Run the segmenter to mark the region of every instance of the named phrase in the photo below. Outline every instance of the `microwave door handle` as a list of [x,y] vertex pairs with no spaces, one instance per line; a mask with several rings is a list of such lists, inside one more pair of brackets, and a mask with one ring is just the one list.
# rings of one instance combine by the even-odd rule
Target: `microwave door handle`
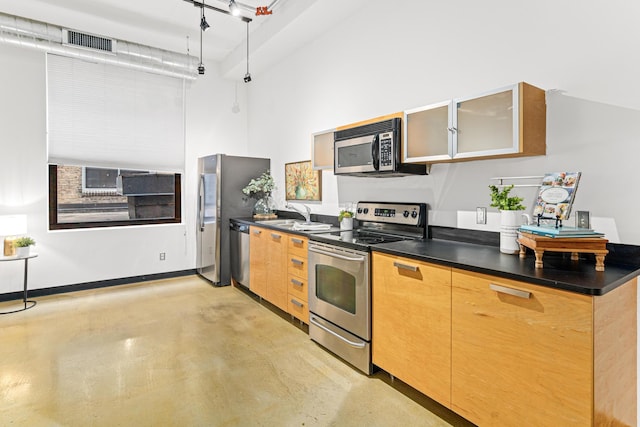
[[379,136],[378,134],[377,134],[373,136],[373,139],[371,144],[372,148],[372,152],[373,166],[376,171],[380,170],[379,169],[380,158],[379,151],[380,151]]

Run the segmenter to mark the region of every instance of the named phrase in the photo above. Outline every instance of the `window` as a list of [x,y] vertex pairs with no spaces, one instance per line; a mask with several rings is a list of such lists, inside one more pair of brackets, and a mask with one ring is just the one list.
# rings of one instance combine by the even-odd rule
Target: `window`
[[95,63],[48,53],[47,58],[47,159],[49,166],[49,229],[84,228],[181,222],[181,177],[184,172],[184,100],[185,84],[184,80],[106,63]]
[[[50,190],[49,209],[49,221],[50,229],[65,229],[171,223],[181,223],[181,175],[179,174],[72,166],[49,165],[49,186]],[[88,182],[98,190],[107,191],[85,191]]]
[[145,171],[126,170],[89,167],[82,167],[82,194],[91,195],[118,195],[118,175],[128,175],[138,173],[149,173]]

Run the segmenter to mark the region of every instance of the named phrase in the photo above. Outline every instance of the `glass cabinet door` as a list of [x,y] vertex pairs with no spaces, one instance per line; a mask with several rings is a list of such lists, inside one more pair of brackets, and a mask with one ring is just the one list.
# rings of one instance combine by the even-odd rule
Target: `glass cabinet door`
[[451,159],[451,135],[448,129],[451,104],[448,100],[447,102],[435,104],[406,111],[404,115],[405,133],[405,140],[403,158],[405,162],[421,162],[443,160],[447,160]]
[[474,157],[488,155],[512,154],[519,152],[518,117],[518,85],[500,89],[482,95],[471,98],[454,100],[455,109],[452,126],[455,135],[453,147],[454,158]]

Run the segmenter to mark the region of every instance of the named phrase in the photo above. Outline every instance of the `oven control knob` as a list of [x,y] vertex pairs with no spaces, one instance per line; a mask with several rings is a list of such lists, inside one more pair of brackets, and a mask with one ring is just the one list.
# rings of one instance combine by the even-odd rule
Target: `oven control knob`
[[368,208],[364,208],[363,212],[365,215],[368,214],[369,210]]
[[357,212],[358,214],[362,213],[363,209],[359,207],[358,209],[357,207]]
[[409,214],[410,215],[409,211],[405,210],[403,213],[403,216],[406,218],[408,218]]
[[411,214],[411,217],[415,219],[418,215],[418,212],[417,211],[413,211]]

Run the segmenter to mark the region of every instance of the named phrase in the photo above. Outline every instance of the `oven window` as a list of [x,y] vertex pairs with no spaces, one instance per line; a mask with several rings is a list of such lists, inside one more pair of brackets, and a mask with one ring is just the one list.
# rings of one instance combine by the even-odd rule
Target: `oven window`
[[337,148],[338,152],[338,167],[348,167],[368,165],[372,165],[373,162],[371,148],[371,142],[361,144],[351,145]]
[[339,308],[352,314],[356,314],[356,277],[343,271],[343,270],[327,265],[316,265],[316,295],[319,299]]

